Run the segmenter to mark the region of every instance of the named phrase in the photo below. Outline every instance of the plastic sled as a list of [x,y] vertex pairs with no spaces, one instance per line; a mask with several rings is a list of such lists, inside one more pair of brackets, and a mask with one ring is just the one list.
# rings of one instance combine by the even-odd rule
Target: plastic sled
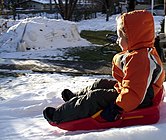
[[71,131],[82,130],[90,130],[103,129],[114,128],[118,128],[127,126],[138,125],[142,125],[153,124],[158,122],[160,117],[160,104],[163,100],[164,98],[164,94],[163,89],[161,89],[154,99],[153,102],[153,106],[145,108],[139,109],[129,112],[123,112],[118,120],[117,120],[113,122],[109,122],[104,120],[100,117],[100,113],[101,111],[98,112],[94,115],[90,117],[72,121],[66,122],[65,122],[58,124],[51,122],[49,122],[50,125],[55,126],[62,129]]

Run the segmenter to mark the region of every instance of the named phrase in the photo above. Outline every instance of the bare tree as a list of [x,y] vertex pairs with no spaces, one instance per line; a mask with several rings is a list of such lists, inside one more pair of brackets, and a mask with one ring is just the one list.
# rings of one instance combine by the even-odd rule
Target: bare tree
[[52,0],[49,0],[50,10],[52,13]]
[[131,11],[135,10],[135,8],[136,0],[129,0],[128,7],[128,12]]
[[76,6],[78,0],[54,0],[57,7],[59,11],[59,12],[64,20],[71,20],[73,12]]
[[12,4],[11,5],[13,16],[14,21],[16,18],[16,13],[17,1],[15,0],[11,1],[13,0],[8,1]]
[[103,9],[102,12],[106,14],[106,21],[110,20],[109,19],[109,17],[112,11],[114,4],[115,0],[94,0],[97,2],[102,4],[103,5]]
[[3,0],[0,0],[0,10],[2,11],[3,10],[4,2]]
[[13,19],[16,20],[16,8],[19,8],[19,4],[22,2],[19,0],[8,0],[7,2],[7,6],[11,11],[12,9]]

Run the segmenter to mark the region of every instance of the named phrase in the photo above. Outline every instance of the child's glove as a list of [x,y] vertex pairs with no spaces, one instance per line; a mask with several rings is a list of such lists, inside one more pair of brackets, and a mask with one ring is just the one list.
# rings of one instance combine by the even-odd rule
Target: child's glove
[[111,102],[111,104],[104,109],[101,113],[102,114],[100,114],[102,118],[108,121],[112,122],[120,118],[119,117],[119,116],[122,112],[122,108],[121,108],[118,106],[113,102]]

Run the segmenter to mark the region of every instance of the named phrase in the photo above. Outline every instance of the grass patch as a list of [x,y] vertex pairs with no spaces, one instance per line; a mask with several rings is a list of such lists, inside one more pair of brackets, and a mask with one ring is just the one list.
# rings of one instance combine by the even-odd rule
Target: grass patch
[[106,39],[106,35],[110,33],[113,34],[115,34],[115,32],[105,30],[103,31],[94,31],[85,30],[81,31],[80,35],[83,39],[84,38],[93,44],[103,45],[109,43],[111,43]]
[[116,52],[114,51],[113,51],[109,53],[103,53],[102,51],[102,47],[100,46],[88,46],[84,47],[78,47],[70,48],[67,52],[66,50],[65,56],[67,56],[67,58],[71,58],[70,57],[75,60],[80,61],[90,61],[88,62],[93,61],[99,62],[104,61],[111,62],[113,57],[114,56]]
[[[81,37],[87,40],[93,44],[97,44],[94,46],[76,47],[68,49],[67,50],[65,54],[65,58],[80,61],[91,61],[100,62],[102,61],[111,62],[113,57],[116,53],[120,51],[120,49],[118,45],[112,46],[108,45],[106,46],[105,44],[109,44],[110,43],[106,38],[106,34],[115,34],[115,32],[107,31],[95,31],[83,30],[80,34]],[[103,50],[103,46],[104,48]]]

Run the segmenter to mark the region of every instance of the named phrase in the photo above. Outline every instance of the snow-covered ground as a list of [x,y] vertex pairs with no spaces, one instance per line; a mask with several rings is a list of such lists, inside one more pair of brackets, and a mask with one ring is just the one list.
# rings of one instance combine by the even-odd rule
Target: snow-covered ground
[[[43,74],[33,73],[30,71],[24,71],[25,75],[18,77],[0,77],[0,139],[5,140],[50,140],[54,139],[61,140],[111,140],[109,139],[118,140],[157,140],[155,139],[165,140],[166,136],[166,96],[161,106],[161,118],[157,124],[141,126],[134,126],[122,128],[111,128],[106,130],[86,131],[69,132],[49,125],[43,117],[42,112],[46,106],[53,106],[55,107],[63,103],[61,96],[61,91],[65,88],[71,89],[73,91],[77,91],[93,83],[96,79],[103,78],[112,78],[108,75],[92,76],[70,76],[63,74]],[[4,59],[7,58],[20,58],[33,59],[38,58],[43,59],[46,54],[51,56],[53,55],[57,56],[60,52],[62,56],[64,51],[59,51],[58,48],[89,45],[89,42],[81,38],[78,33],[82,30],[86,29],[93,30],[116,30],[115,16],[110,17],[109,23],[105,21],[105,16],[100,16],[96,19],[87,20],[75,23],[61,20],[59,21],[42,18],[36,18],[23,20],[16,23],[9,22],[11,26],[7,32],[0,35],[0,63],[16,63],[16,61]],[[25,35],[25,41],[34,45],[32,49],[21,52],[16,51],[17,45],[20,41],[23,30],[28,21],[27,28]],[[156,34],[160,29],[160,22],[164,17],[155,17],[155,25]],[[51,39],[43,38],[47,34],[51,35]],[[26,61],[33,64],[35,61]],[[166,83],[163,84],[166,88]]]
[[64,88],[68,88],[73,91],[77,91],[82,88],[93,83],[96,79],[103,78],[111,78],[108,76],[76,76],[76,77],[64,75],[56,74],[25,74],[27,75],[16,78],[11,77],[5,78],[0,78],[0,84],[1,82],[0,91],[1,98],[0,105],[0,139],[5,140],[32,140],[43,140],[47,139],[70,140],[92,140],[90,139],[99,140],[108,140],[112,139],[117,140],[133,140],[131,139],[140,140],[147,140],[147,138],[151,140],[155,140],[159,138],[161,140],[165,140],[166,134],[166,97],[161,107],[161,116],[160,120],[157,124],[142,126],[136,126],[121,128],[111,128],[106,130],[90,131],[81,131],[71,132],[67,131],[54,127],[50,126],[44,118],[43,119],[42,113],[43,109],[47,106],[53,106],[55,107],[64,102],[61,97],[61,93]]

